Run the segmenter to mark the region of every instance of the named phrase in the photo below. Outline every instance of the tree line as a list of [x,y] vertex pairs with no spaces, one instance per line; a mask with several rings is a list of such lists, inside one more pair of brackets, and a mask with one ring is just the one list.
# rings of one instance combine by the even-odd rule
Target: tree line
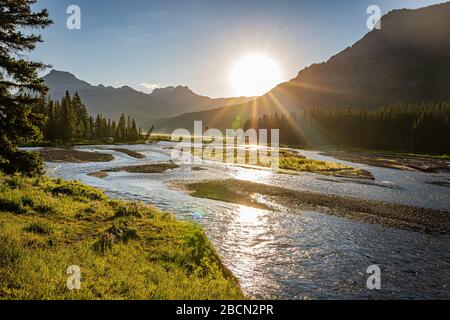
[[298,113],[293,113],[288,116],[284,116],[277,114],[270,116],[264,115],[257,119],[251,118],[244,125],[245,131],[249,128],[262,129],[280,129],[280,143],[291,145],[314,147],[321,147],[332,146],[348,148],[362,148],[397,151],[421,152],[450,154],[450,102],[432,102],[415,105],[400,102],[389,107],[385,107],[372,110],[364,109],[340,109],[336,110],[324,109],[311,109]]
[[32,111],[34,115],[39,115],[41,121],[38,122],[38,127],[42,132],[44,141],[54,143],[71,144],[75,142],[88,141],[123,142],[134,142],[142,139],[142,130],[136,124],[136,120],[128,116],[127,118],[123,113],[118,121],[107,119],[101,114],[94,117],[89,115],[86,107],[77,92],[72,97],[67,91],[65,95],[60,101],[54,101],[50,99],[42,99],[32,107]]

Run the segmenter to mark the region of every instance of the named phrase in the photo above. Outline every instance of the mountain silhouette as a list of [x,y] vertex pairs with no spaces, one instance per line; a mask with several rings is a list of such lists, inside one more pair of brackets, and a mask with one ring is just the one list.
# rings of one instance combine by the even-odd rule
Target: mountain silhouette
[[381,18],[381,29],[371,31],[355,44],[332,57],[326,62],[312,65],[300,71],[297,77],[278,86],[265,95],[250,102],[234,106],[187,114],[170,119],[162,119],[156,123],[156,131],[169,132],[177,128],[192,128],[194,120],[202,120],[205,127],[222,129],[242,126],[250,115],[260,116],[273,113],[286,114],[304,109],[317,108],[340,108],[349,107],[358,108],[365,107],[372,108],[390,105],[398,101],[417,103],[425,101],[450,101],[450,2],[413,10],[407,9],[394,10]]
[[250,99],[245,97],[239,98],[226,98],[214,99],[196,94],[187,87],[169,87],[160,89],[156,89],[150,94],[144,93],[136,90],[128,86],[124,86],[119,88],[107,87],[103,85],[94,86],[85,81],[79,79],[74,75],[68,72],[53,70],[43,77],[46,84],[49,88],[49,94],[52,99],[58,100],[64,97],[66,90],[73,94],[77,91],[91,114],[102,114],[106,117],[118,119],[122,113],[129,115],[136,119],[140,125],[150,125],[154,119],[175,116],[183,113],[209,109],[246,102]]

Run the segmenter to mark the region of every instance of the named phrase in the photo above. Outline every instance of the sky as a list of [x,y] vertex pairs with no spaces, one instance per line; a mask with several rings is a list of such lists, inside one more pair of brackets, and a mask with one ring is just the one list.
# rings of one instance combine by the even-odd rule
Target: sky
[[[352,45],[368,32],[367,21],[370,15],[366,9],[371,5],[378,5],[382,14],[398,8],[416,8],[447,1],[429,0],[274,0],[162,0],[37,0],[36,9],[47,8],[54,23],[42,32],[44,41],[29,57],[50,64],[56,69],[71,72],[81,79],[95,85],[100,84],[116,87],[127,85],[144,92],[151,92],[154,87],[161,87],[182,85],[190,88],[196,93],[212,97],[227,97],[236,95],[229,76],[234,64],[242,57],[248,54],[264,54],[278,63],[282,80],[289,80],[305,67],[328,60],[331,56]],[[70,15],[65,12],[70,5],[77,5],[81,11],[81,29],[68,29],[66,22]]]

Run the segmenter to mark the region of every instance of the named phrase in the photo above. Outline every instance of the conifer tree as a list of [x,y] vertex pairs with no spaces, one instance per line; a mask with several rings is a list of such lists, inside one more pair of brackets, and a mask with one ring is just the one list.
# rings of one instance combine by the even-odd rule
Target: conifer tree
[[[33,0],[1,0],[0,5],[0,169],[8,174],[19,172],[28,175],[43,174],[43,164],[38,155],[19,150],[18,145],[41,137],[40,133],[31,114],[32,105],[39,102],[40,96],[45,94],[47,90],[42,80],[38,75],[38,71],[46,67],[43,63],[26,60],[23,54],[35,49],[36,44],[42,41],[41,36],[32,32],[24,32],[24,30],[31,30],[42,29],[51,24],[46,10],[35,12],[30,7],[37,1]],[[31,96],[25,92],[32,92]]]
[[122,113],[117,126],[115,141],[116,140],[119,142],[125,141],[127,137],[127,127],[126,122],[125,115]]
[[72,103],[70,95],[67,91],[66,96],[62,99],[61,108],[61,114],[60,129],[62,141],[66,144],[70,144],[73,142],[75,130],[75,121],[72,107]]

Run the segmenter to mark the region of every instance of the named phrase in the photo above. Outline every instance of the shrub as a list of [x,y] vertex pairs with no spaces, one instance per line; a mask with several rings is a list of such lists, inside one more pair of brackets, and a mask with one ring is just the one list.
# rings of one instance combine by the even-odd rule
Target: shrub
[[24,196],[23,195],[21,199],[23,204],[25,206],[33,207],[34,203],[34,202],[33,198],[27,195]]
[[24,228],[24,231],[36,234],[45,235],[51,234],[53,231],[53,230],[49,225],[41,223],[33,223],[28,226]]
[[116,218],[123,217],[130,217],[141,218],[144,216],[144,212],[149,210],[143,205],[138,203],[132,203],[128,204],[119,204],[115,215]]
[[56,214],[57,212],[53,204],[44,202],[42,203],[36,204],[33,208],[37,213],[42,214]]
[[6,184],[12,189],[21,189],[23,186],[24,185],[23,180],[24,179],[19,176],[15,175],[10,177],[8,177],[10,178],[5,180]]
[[76,182],[67,182],[67,183],[55,186],[51,189],[52,195],[59,195],[61,194],[75,197],[79,197],[86,198],[90,200],[100,200],[105,198],[104,193],[97,189],[90,187],[82,185]]
[[98,253],[104,253],[108,250],[112,249],[112,247],[116,239],[116,237],[112,234],[107,232],[102,235],[101,235],[100,239],[95,242],[93,246],[94,251]]
[[140,236],[138,235],[137,230],[126,227],[118,227],[114,225],[108,229],[107,232],[113,235],[119,240],[125,243],[126,243],[130,240],[139,240]]
[[4,194],[0,194],[0,210],[19,214],[23,214],[27,212],[26,208],[23,205],[22,199],[18,197],[15,197],[13,194],[9,193],[2,193]]
[[195,227],[193,231],[189,235],[187,238],[187,244],[191,250],[192,254],[191,256],[192,260],[195,265],[200,266],[202,259],[206,256],[210,254],[209,245],[206,237],[202,229]]

